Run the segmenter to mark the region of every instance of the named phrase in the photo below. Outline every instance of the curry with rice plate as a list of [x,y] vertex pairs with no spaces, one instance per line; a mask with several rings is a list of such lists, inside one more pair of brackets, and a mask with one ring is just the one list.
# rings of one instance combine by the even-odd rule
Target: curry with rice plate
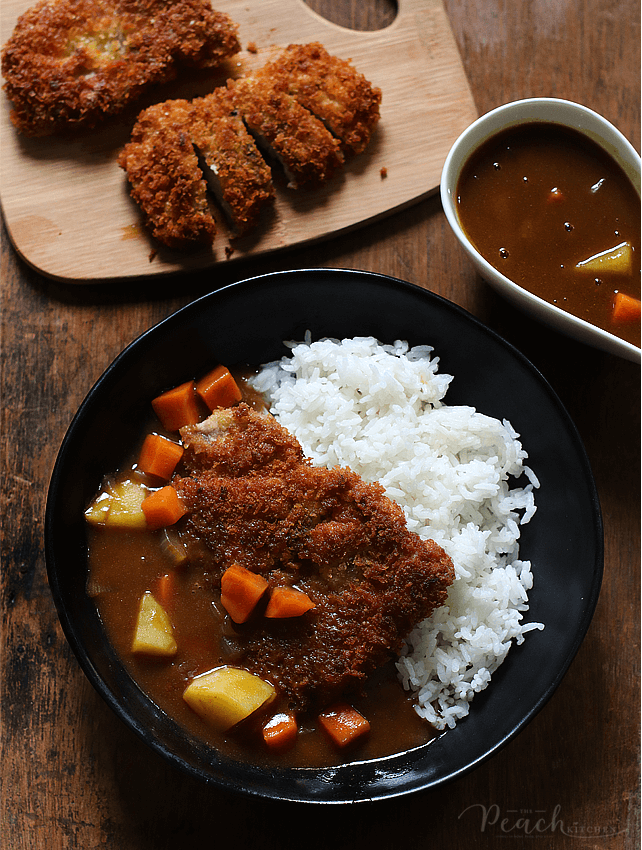
[[399,673],[399,654],[411,654],[404,640],[446,602],[456,575],[453,559],[440,544],[411,530],[405,513],[377,481],[368,481],[345,465],[313,463],[294,434],[272,414],[255,373],[218,366],[199,380],[189,380],[151,400],[149,421],[141,424],[141,440],[119,471],[107,476],[86,512],[89,532],[89,594],[95,601],[110,640],[134,679],[157,705],[191,733],[232,757],[255,763],[318,766],[402,752],[428,742],[440,730],[417,711],[417,693]]

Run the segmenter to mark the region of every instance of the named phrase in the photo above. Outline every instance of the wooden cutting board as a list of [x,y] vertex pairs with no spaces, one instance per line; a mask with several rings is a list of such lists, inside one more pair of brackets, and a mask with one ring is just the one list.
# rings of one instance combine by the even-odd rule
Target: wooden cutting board
[[[225,77],[201,74],[160,89],[128,114],[80,137],[31,139],[19,135],[9,120],[10,105],[5,95],[0,105],[1,178],[0,191],[5,220],[13,245],[26,261],[42,273],[56,279],[79,282],[164,274],[206,267],[323,238],[374,220],[436,192],[445,158],[454,140],[478,116],[441,0],[398,0],[398,14],[391,25],[377,32],[359,32],[339,27],[318,16],[301,0],[214,0],[214,7],[229,14],[239,25],[243,50],[227,71],[227,76],[241,75],[265,63],[277,47],[320,40],[331,53],[350,60],[382,93],[381,121],[368,149],[320,190],[303,193],[277,187],[277,202],[253,234],[231,241],[223,225],[213,247],[189,253],[170,251],[149,238],[129,194],[125,174],[117,164],[118,152],[128,139],[137,112],[150,101],[201,95],[224,82]],[[2,45],[8,40],[18,16],[31,4],[29,0],[4,0],[1,27]],[[256,53],[244,49],[253,44],[259,49]]]

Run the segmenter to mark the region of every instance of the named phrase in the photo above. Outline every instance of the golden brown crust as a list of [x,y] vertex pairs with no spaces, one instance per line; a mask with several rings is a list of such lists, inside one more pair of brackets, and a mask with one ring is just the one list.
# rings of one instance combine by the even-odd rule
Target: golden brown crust
[[203,159],[209,184],[223,209],[234,232],[239,235],[246,232],[255,224],[265,204],[275,198],[270,168],[263,159],[234,106],[226,89],[221,87],[208,95],[193,101],[189,130],[192,140]]
[[197,547],[208,546],[203,564],[216,586],[224,570],[234,562],[265,576],[271,586],[295,585],[309,595],[316,607],[301,617],[275,624],[260,616],[239,634],[243,666],[272,682],[295,709],[304,709],[317,702],[322,704],[355,687],[399,649],[404,636],[444,600],[455,575],[452,561],[439,546],[408,531],[402,508],[387,498],[381,485],[367,483],[348,468],[315,468],[303,455],[299,442],[270,416],[261,416],[242,404],[237,408],[216,413],[211,431],[207,432],[208,424],[180,431],[187,449],[184,458],[189,474],[173,482],[188,510],[183,535]]
[[173,100],[152,106],[142,112],[134,128],[131,140],[119,155],[119,164],[126,170],[131,187],[131,195],[141,208],[153,236],[170,248],[181,248],[202,244],[211,244],[216,232],[216,225],[209,206],[207,187],[189,136],[185,130],[191,110],[190,102],[183,100]]
[[316,186],[330,179],[343,162],[340,144],[317,118],[299,104],[295,98],[277,87],[266,76],[257,75],[228,82],[229,91],[249,130],[263,147],[282,164],[291,188],[306,186]]
[[41,136],[67,130],[94,126],[105,117],[120,112],[152,85],[174,79],[179,64],[202,68],[217,66],[240,49],[236,25],[225,15],[212,9],[208,0],[43,0],[20,17],[13,33],[2,52],[2,67],[7,95],[13,104],[12,121],[18,129],[28,135]]
[[[191,148],[195,147],[206,179],[236,235],[246,233],[257,221],[263,206],[275,197],[271,171],[256,144],[281,163],[291,187],[315,187],[329,180],[344,161],[342,146],[354,153],[364,148],[377,121],[380,93],[347,63],[332,57],[318,44],[298,46],[292,44],[283,54],[284,59],[244,79],[233,80],[178,110],[176,101],[166,101],[166,108],[143,112],[131,141],[119,159],[132,185],[132,195],[141,205],[156,238],[175,248],[213,238],[213,227],[208,231],[199,215],[204,212],[203,186]],[[325,105],[325,111],[316,103],[316,110],[324,113],[322,121],[299,101],[304,97],[287,92],[283,76],[293,63],[306,69],[306,79]],[[194,212],[189,214],[186,186],[193,188]],[[343,143],[326,128],[324,121],[343,137]],[[171,154],[172,141],[180,140],[179,149]],[[346,114],[341,120],[343,104],[353,104]],[[181,219],[173,228],[170,222],[173,213]],[[297,89],[307,90],[300,78]],[[324,79],[326,75],[335,76],[335,82]],[[179,183],[172,195],[172,182]]]
[[194,426],[187,426],[181,429],[181,435],[186,454],[186,461],[191,469],[205,469],[223,476],[236,477],[253,474],[264,474],[267,469],[271,474],[284,475],[291,468],[297,466],[304,461],[303,451],[299,442],[270,415],[256,413],[244,402],[232,408],[218,409],[204,422]]
[[319,42],[305,44],[292,44],[279,54],[278,58],[264,66],[256,75],[268,79],[276,86],[294,96],[299,103],[318,117],[335,136],[340,139],[344,147],[354,153],[362,153],[369,141],[380,116],[381,90],[375,87],[346,60],[329,54]]
[[169,100],[146,109],[140,115],[128,143],[119,156],[119,164],[127,173],[133,199],[138,203],[155,238],[172,248],[183,248],[213,241],[217,228],[209,204],[208,188],[216,187],[215,192],[234,233],[241,234],[255,224],[264,205],[275,197],[270,170],[262,158],[223,88],[190,103],[184,100]]

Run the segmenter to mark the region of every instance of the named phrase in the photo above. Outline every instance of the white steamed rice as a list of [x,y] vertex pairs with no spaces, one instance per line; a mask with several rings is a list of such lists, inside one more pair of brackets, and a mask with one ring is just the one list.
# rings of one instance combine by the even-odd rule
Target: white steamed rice
[[[306,453],[318,466],[348,466],[368,481],[379,481],[405,512],[409,529],[424,538],[433,538],[454,560],[456,576],[445,603],[409,635],[396,667],[403,686],[416,694],[416,711],[439,729],[451,727],[468,713],[473,696],[486,687],[514,641],[521,644],[527,631],[545,628],[541,623],[523,623],[533,579],[530,563],[518,559],[520,528],[536,511],[533,490],[539,486],[535,473],[523,463],[528,458],[509,422],[487,417],[471,407],[446,405],[442,402],[453,376],[437,374],[438,360],[427,345],[410,349],[405,341],[383,346],[373,338],[312,341],[289,345],[292,356],[264,366],[251,383],[268,398],[274,416],[298,438]],[[510,487],[510,480],[524,475],[527,485]]]

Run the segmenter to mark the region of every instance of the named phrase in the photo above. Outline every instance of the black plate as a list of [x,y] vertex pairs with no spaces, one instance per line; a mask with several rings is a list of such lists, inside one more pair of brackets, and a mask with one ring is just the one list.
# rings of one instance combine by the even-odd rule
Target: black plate
[[[90,680],[109,705],[142,739],[176,765],[217,786],[266,797],[298,801],[334,803],[385,798],[432,787],[457,778],[493,754],[529,722],[551,696],[569,666],[588,628],[598,597],[603,565],[602,523],[596,489],[579,435],[555,393],[537,370],[518,351],[457,306],[418,287],[387,277],[358,271],[320,269],[276,273],[236,283],[193,302],[141,336],[114,361],[87,396],[66,434],[53,472],[46,512],[46,555],[50,584],[65,634]],[[386,343],[399,339],[433,346],[440,359],[439,370],[455,376],[446,398],[449,404],[470,404],[489,416],[509,419],[520,435],[541,485],[536,498],[539,511],[523,531],[520,557],[532,560],[535,583],[526,620],[545,622],[545,630],[528,633],[523,646],[514,646],[488,688],[475,698],[469,717],[427,745],[395,756],[325,769],[265,769],[223,758],[179,729],[138,689],[110,649],[94,605],[85,592],[87,567],[84,510],[106,472],[119,466],[121,447],[134,444],[152,396],[197,374],[214,362],[260,364],[286,354],[282,340],[301,340],[308,329],[314,338],[371,335]]]

